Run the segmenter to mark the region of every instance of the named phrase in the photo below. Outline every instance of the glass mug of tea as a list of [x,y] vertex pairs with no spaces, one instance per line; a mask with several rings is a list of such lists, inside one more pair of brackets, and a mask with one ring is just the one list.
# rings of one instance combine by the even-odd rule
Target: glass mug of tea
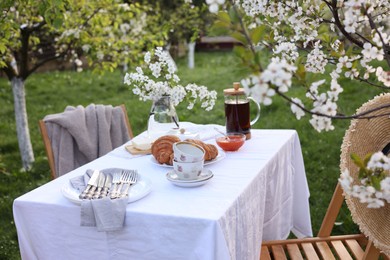
[[[233,83],[233,88],[225,89],[224,92],[225,103],[224,104],[225,108],[226,130],[227,133],[231,133],[236,132],[245,134],[247,140],[251,138],[250,130],[252,125],[256,123],[260,116],[260,105],[251,97],[246,96],[243,88],[240,88],[240,83],[238,82]],[[251,122],[250,107],[250,101],[256,104],[257,112],[256,116]]]

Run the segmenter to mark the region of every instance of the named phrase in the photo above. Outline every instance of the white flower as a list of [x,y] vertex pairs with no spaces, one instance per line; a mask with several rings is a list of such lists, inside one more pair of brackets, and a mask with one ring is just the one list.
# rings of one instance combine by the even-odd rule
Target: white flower
[[332,121],[330,118],[322,116],[318,116],[314,114],[313,114],[311,119],[309,121],[313,128],[319,132],[322,132],[323,130],[327,131],[334,130],[334,126],[332,125]]
[[308,54],[307,59],[305,66],[306,70],[310,72],[317,73],[323,73],[325,72],[325,68],[328,62],[324,53],[321,49],[322,47],[319,41],[317,41],[314,45],[314,49]]
[[376,75],[379,81],[383,82],[386,87],[390,87],[390,71],[384,71],[382,67],[378,67],[376,70]]
[[250,78],[244,79],[240,82],[243,86],[244,90],[247,94],[248,95],[252,96],[254,100],[255,100],[261,104],[268,105],[272,104],[272,98],[275,94],[275,90],[269,87],[269,84],[264,81],[261,76],[252,75]]
[[121,25],[120,23],[120,29],[123,34],[127,34],[127,33],[130,29],[130,24],[126,23],[122,23]]
[[82,46],[82,50],[87,53],[88,53],[91,47],[89,44],[85,44]]
[[344,67],[346,68],[350,68],[352,67],[352,63],[349,58],[348,56],[342,56],[338,59],[337,68],[337,73],[341,73],[341,72]]
[[383,60],[384,56],[384,54],[383,50],[371,45],[371,43],[366,42],[363,46],[362,54],[366,60],[372,60],[376,59],[380,61]]
[[376,70],[374,67],[367,65],[365,66],[366,70],[363,77],[364,79],[368,79],[370,76],[370,74],[375,72]]
[[149,51],[145,53],[144,57],[144,61],[148,64],[150,63],[151,59],[151,54]]
[[[306,115],[305,114],[305,113],[300,107],[293,103],[291,103],[291,111],[295,114],[297,119],[300,120],[302,116]],[[304,107],[304,106],[301,100],[297,98],[292,98],[292,102],[293,101],[303,107]]]
[[[208,111],[214,107],[217,96],[216,91],[210,91],[204,86],[199,86],[195,84],[188,84],[187,86],[183,86],[176,84],[181,80],[175,73],[177,68],[169,54],[160,47],[158,47],[152,52],[146,52],[144,56],[144,60],[147,66],[144,68],[149,71],[145,74],[141,67],[136,67],[136,72],[126,74],[124,78],[124,84],[128,85],[132,87],[133,94],[138,95],[141,101],[152,100],[157,100],[164,96],[170,96],[171,103],[175,106],[182,102],[186,98],[189,102],[188,109],[192,109],[195,103],[201,101],[201,107]],[[149,78],[150,72],[154,78]]]
[[75,59],[75,61],[74,62],[77,67],[81,67],[83,63],[80,59]]
[[297,47],[294,43],[290,42],[284,42],[281,38],[281,40],[278,45],[274,48],[273,53],[276,54],[281,54],[283,59],[287,60],[289,62],[293,62],[299,57],[299,53],[297,51]]
[[103,53],[99,51],[98,53],[97,51],[97,59],[100,60],[100,61],[104,59],[104,54]]
[[149,68],[152,72],[152,74],[155,78],[159,78],[160,77],[162,68],[161,67],[161,63],[155,62],[157,63],[151,63],[149,64]]
[[374,170],[377,168],[382,168],[385,170],[389,170],[390,163],[390,159],[381,152],[377,152],[373,154],[372,155],[368,163],[367,164],[367,168],[373,170]]
[[348,192],[352,191],[351,186],[352,181],[353,183],[353,179],[350,175],[348,169],[347,169],[343,171],[341,175],[340,174],[339,182],[344,190],[345,191],[348,193]]
[[119,7],[124,10],[127,11],[131,10],[129,4],[127,3],[123,3],[125,4],[119,4]]
[[143,71],[141,67],[136,67],[136,70],[139,75],[143,75]]
[[318,80],[320,81],[313,82],[310,87],[309,89],[309,93],[306,94],[307,97],[313,99],[313,100],[317,99],[318,93],[319,93],[318,91],[318,87],[322,85],[324,82],[325,84],[325,80]]
[[359,76],[359,72],[356,68],[352,68],[351,70],[345,72],[345,77],[352,79],[357,78]]
[[209,6],[209,11],[212,13],[217,13],[219,9],[219,5],[223,5],[225,2],[225,0],[206,0],[206,2]]
[[365,178],[360,179],[360,185],[352,185],[353,179],[350,175],[348,169],[344,170],[340,176],[339,181],[345,193],[353,197],[358,198],[361,203],[367,203],[367,208],[379,208],[384,206],[385,202],[390,203],[390,176],[386,177],[380,181],[380,186],[379,191],[371,185],[371,180],[372,176],[378,177],[380,172],[387,171],[387,175],[390,168],[390,158],[385,155],[381,152],[377,152],[372,154],[370,159],[367,163],[366,169],[363,171],[369,170],[373,170],[373,175],[369,175]]
[[270,83],[276,86],[280,92],[287,92],[289,88],[291,85],[292,73],[296,71],[296,67],[287,63],[287,61],[278,57],[274,57],[260,76],[260,80],[266,83]]

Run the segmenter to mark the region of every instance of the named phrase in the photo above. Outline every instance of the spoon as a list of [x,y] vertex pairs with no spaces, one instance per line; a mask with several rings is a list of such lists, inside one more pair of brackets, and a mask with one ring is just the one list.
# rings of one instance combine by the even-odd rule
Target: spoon
[[225,137],[227,141],[230,141],[230,139],[227,134],[226,134],[218,129],[219,128],[214,127],[214,128],[217,132],[221,134]]

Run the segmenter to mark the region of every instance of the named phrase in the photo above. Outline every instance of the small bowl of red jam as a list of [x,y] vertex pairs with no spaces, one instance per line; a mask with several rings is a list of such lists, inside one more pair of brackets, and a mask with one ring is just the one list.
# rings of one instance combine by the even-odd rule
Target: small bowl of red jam
[[216,142],[219,147],[220,147],[225,151],[236,151],[240,149],[238,148],[241,148],[245,142],[246,138],[245,134],[239,133],[229,133],[225,135],[227,136],[219,136],[216,138]]

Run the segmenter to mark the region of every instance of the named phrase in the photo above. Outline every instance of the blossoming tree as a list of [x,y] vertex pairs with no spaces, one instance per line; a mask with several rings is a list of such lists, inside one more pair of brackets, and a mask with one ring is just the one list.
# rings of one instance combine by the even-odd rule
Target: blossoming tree
[[[339,113],[338,101],[343,89],[341,79],[355,81],[357,86],[365,85],[372,87],[381,88],[385,93],[390,91],[390,0],[308,0],[298,1],[286,0],[280,1],[258,0],[206,0],[210,11],[217,13],[220,7],[227,9],[219,12],[215,26],[229,33],[243,44],[235,49],[244,64],[252,70],[252,74],[241,82],[247,92],[264,105],[271,105],[273,95],[279,95],[291,104],[291,110],[299,119],[307,114],[311,115],[310,123],[318,132],[333,130],[332,119],[372,118],[375,111],[375,117],[382,116],[390,117],[384,108],[389,108],[390,104],[383,104],[362,113],[347,115]],[[390,188],[389,163],[387,157],[380,152],[369,156],[363,161],[355,156],[354,160],[362,170],[362,185],[350,186],[351,182],[348,172],[343,172],[340,181],[345,191],[365,198],[370,197],[369,207],[382,207],[385,201],[390,202]],[[289,91],[294,85],[304,87],[306,100],[292,96]],[[264,56],[270,57],[265,61]]]
[[[344,91],[339,79],[345,78],[380,88],[387,92],[390,88],[390,35],[389,31],[390,21],[389,15],[390,9],[390,2],[386,0],[350,0],[346,1],[326,0],[280,1],[252,0],[233,0],[229,2],[224,0],[205,0],[209,5],[210,11],[217,12],[219,7],[226,7],[227,11],[222,10],[218,14],[218,20],[215,25],[226,30],[244,45],[235,49],[240,56],[244,64],[252,69],[252,75],[241,81],[248,93],[265,105],[271,104],[273,95],[277,94],[291,103],[291,109],[298,119],[307,113],[312,115],[310,122],[317,131],[333,130],[332,119],[339,118],[366,118],[370,114],[349,116],[339,114],[337,101],[340,93]],[[290,96],[288,92],[293,85],[293,79],[297,85],[304,86],[306,91],[306,101]],[[261,55],[268,50],[271,56],[267,61],[260,59]]]
[[6,75],[11,83],[13,94],[19,147],[24,168],[28,169],[34,160],[33,152],[30,139],[25,100],[25,80],[41,66],[53,60],[70,61],[81,71],[83,63],[80,54],[87,58],[88,64],[96,70],[107,70],[111,71],[120,65],[126,65],[138,60],[143,49],[152,48],[157,45],[162,45],[164,34],[160,28],[154,26],[155,17],[147,17],[148,5],[132,4],[126,4],[121,1],[101,0],[79,1],[45,1],[19,0],[17,1],[1,1],[0,6],[0,68]]

